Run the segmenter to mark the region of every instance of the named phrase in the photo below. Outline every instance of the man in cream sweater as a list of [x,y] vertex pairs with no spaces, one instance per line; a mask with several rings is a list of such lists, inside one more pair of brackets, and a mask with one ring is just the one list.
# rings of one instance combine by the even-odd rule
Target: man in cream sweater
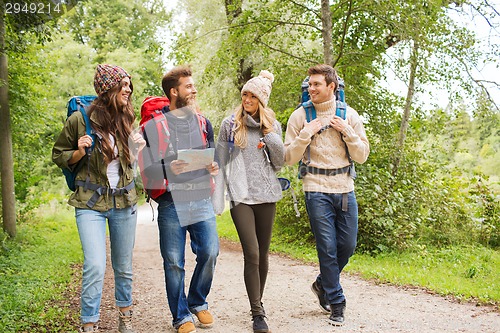
[[316,118],[307,123],[305,110],[302,106],[293,112],[288,121],[285,139],[285,162],[290,165],[302,161],[305,172],[303,174],[303,187],[305,194],[306,206],[312,231],[315,237],[320,268],[320,272],[311,288],[318,298],[320,305],[324,312],[330,313],[329,323],[336,326],[343,326],[346,301],[340,282],[340,274],[354,251],[356,245],[358,226],[358,208],[354,190],[354,182],[355,172],[351,161],[364,164],[369,154],[369,145],[363,124],[358,114],[354,109],[347,107],[346,119],[336,116],[336,102],[335,93],[338,86],[337,72],[331,66],[322,64],[309,68],[309,92],[316,114]]

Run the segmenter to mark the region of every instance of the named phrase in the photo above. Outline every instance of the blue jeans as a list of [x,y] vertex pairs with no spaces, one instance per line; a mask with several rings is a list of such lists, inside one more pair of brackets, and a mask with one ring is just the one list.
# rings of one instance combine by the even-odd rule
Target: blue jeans
[[316,246],[320,267],[320,273],[317,278],[318,285],[323,288],[326,294],[327,301],[331,304],[337,304],[343,302],[345,298],[340,282],[340,274],[347,263],[350,257],[354,252],[356,246],[358,226],[358,207],[354,191],[347,194],[348,202],[347,211],[342,211],[342,200],[343,194],[314,192],[306,192],[305,196],[306,200],[306,208],[309,216],[311,228],[316,241]]
[[[185,226],[181,226],[177,214],[174,202],[163,200],[159,202],[158,211],[158,219],[160,246],[161,254],[163,258],[164,265],[166,292],[170,310],[173,318],[172,324],[176,328],[188,321],[194,322],[192,314],[209,308],[206,299],[211,287],[215,269],[216,261],[219,251],[219,242],[216,227],[215,217],[210,199],[197,200],[195,207],[207,216],[206,220]],[[191,248],[196,257],[196,265],[191,280],[187,298],[185,292],[185,251],[187,230],[190,234]],[[178,201],[177,205],[189,204]]]
[[81,298],[81,323],[96,323],[99,319],[99,313],[106,266],[106,220],[108,221],[111,253],[111,259],[115,281],[115,300],[117,307],[126,307],[132,305],[132,257],[135,240],[135,235],[137,219],[136,206],[122,209],[111,209],[105,212],[101,212],[89,209],[75,208],[75,216],[84,256]]

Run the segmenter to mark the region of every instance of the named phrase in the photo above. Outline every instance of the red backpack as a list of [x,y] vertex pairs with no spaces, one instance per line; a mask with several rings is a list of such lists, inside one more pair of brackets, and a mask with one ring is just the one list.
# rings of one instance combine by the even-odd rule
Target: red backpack
[[[146,122],[154,121],[157,133],[158,133],[158,143],[159,141],[157,155],[162,162],[166,156],[169,149],[173,150],[170,140],[170,134],[167,120],[162,110],[166,106],[170,105],[170,100],[166,97],[149,96],[151,97],[146,97],[141,106],[141,114],[140,127],[142,135],[145,137],[147,143],[147,147],[149,147],[149,143],[145,131]],[[156,199],[167,191],[168,181],[167,179],[157,180],[149,179],[144,172],[144,164],[143,153],[145,149],[139,151],[138,160],[142,181],[149,198]],[[204,144],[204,148],[208,147],[207,130],[207,122],[205,117],[198,113],[196,114],[199,122],[200,130]]]

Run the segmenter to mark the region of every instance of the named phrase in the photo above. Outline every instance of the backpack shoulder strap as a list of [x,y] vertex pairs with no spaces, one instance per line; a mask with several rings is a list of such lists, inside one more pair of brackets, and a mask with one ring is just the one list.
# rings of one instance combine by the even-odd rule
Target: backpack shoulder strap
[[[304,108],[306,116],[306,120],[308,123],[315,119],[316,119],[317,116],[316,111],[313,104],[311,100],[305,101],[307,102],[302,103],[302,107]],[[306,156],[307,154],[305,165],[309,164],[310,160],[310,146],[308,145],[306,149]]]
[[302,107],[304,108],[306,114],[306,118],[307,122],[309,122],[317,117],[316,112],[316,111],[312,102],[312,101],[309,100],[309,101],[302,103]]
[[209,147],[208,137],[207,120],[204,116],[199,113],[196,113],[196,115],[198,120],[201,136],[202,134],[202,139],[204,143],[203,149]]
[[233,153],[234,147],[235,133],[234,129],[235,125],[235,116],[233,113],[230,117],[230,130],[228,140],[228,146],[229,154]]
[[76,100],[77,105],[77,109],[79,110],[82,115],[83,119],[85,123],[85,131],[87,135],[91,136],[92,140],[92,144],[91,147],[86,149],[87,153],[91,153],[95,145],[96,137],[95,132],[92,130],[90,118],[89,118],[84,105],[80,100],[78,97]]
[[344,120],[346,119],[347,109],[347,105],[345,102],[338,100],[336,102],[336,115]]

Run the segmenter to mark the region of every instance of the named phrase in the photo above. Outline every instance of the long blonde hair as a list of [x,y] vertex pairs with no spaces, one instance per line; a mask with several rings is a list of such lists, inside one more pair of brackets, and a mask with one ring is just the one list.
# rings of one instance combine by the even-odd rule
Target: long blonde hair
[[[247,145],[247,125],[245,119],[245,115],[247,115],[243,108],[243,104],[240,104],[235,112],[235,123],[234,128],[235,134],[234,141],[236,145],[240,148],[245,148]],[[274,123],[276,119],[274,111],[272,109],[264,107],[262,103],[259,101],[258,111],[260,127],[261,131],[269,129],[274,129]]]

